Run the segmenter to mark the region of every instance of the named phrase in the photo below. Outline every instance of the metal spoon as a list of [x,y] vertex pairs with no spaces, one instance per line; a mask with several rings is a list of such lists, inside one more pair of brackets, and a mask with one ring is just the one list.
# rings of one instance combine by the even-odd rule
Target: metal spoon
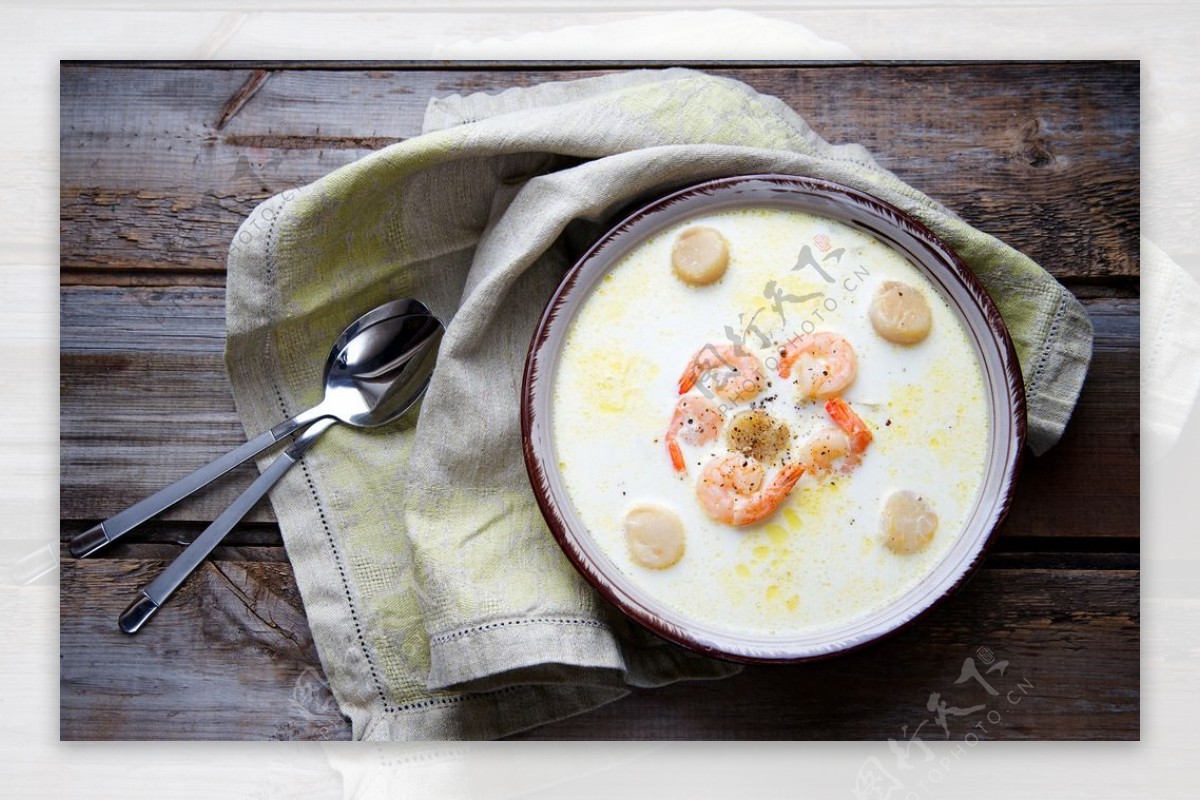
[[[299,429],[327,419],[361,427],[376,426],[396,419],[420,398],[428,384],[444,328],[423,303],[408,298],[387,303],[363,315],[346,328],[335,343],[325,366],[325,395],[321,403],[276,426],[180,480],[71,539],[69,550],[77,558],[85,557]],[[305,444],[294,457],[302,454]]]
[[316,409],[328,406],[337,409],[316,421],[294,441],[165,571],[141,591],[117,620],[123,633],[135,634],[228,533],[303,455],[320,436],[338,420],[362,427],[379,426],[399,418],[421,397],[428,385],[442,333],[442,324],[423,307],[394,316],[399,307],[390,303],[357,320],[339,339],[327,367],[325,400]]

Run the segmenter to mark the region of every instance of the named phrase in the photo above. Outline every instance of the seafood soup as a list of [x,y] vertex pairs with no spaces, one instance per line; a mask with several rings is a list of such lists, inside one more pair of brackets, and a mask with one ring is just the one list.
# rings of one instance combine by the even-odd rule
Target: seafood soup
[[901,254],[863,230],[806,212],[764,205],[703,213],[668,226],[635,246],[591,289],[572,319],[553,378],[552,435],[559,471],[580,521],[617,570],[679,615],[720,629],[781,637],[843,626],[892,603],[929,575],[965,527],[980,494],[989,447],[989,420],[983,376],[967,331],[931,282]]

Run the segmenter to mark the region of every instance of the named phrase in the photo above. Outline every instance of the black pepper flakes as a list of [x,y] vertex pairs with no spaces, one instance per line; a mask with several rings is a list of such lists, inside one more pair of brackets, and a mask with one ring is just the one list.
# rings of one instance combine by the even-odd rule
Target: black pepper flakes
[[754,406],[749,410],[741,412],[731,422],[727,436],[727,444],[731,450],[763,462],[772,462],[790,445],[791,435],[786,425],[775,418],[758,406]]

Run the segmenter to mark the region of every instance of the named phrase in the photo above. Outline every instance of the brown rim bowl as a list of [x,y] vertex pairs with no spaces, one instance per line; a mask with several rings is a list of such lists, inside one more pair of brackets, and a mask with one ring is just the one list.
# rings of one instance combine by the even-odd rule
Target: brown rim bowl
[[[1009,509],[1025,440],[1025,397],[1021,373],[1009,335],[995,305],[980,283],[953,250],[927,228],[896,207],[860,191],[826,181],[783,175],[752,175],[712,180],[677,191],[631,214],[594,244],[566,275],[548,303],[533,336],[526,363],[521,403],[524,457],[534,493],[549,528],[569,560],[602,596],[633,620],[663,638],[700,653],[739,662],[788,663],[825,658],[851,651],[902,629],[955,592],[977,567]],[[774,637],[735,631],[702,621],[667,606],[624,574],[603,552],[580,520],[559,471],[553,435],[554,377],[565,336],[579,307],[599,280],[637,245],[664,228],[697,215],[751,206],[793,209],[835,220],[867,233],[892,247],[925,275],[965,326],[982,372],[989,415],[989,447],[983,482],[974,508],[956,541],[922,581],[891,603],[838,626],[809,633],[799,632]]]

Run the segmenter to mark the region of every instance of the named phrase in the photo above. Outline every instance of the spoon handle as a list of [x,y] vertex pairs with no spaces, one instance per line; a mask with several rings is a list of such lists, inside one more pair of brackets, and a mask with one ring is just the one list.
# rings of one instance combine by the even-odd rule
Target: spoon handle
[[84,558],[120,537],[138,525],[215,480],[233,468],[264,450],[298,429],[324,417],[326,412],[319,406],[301,413],[263,433],[176,482],[74,537],[69,544],[70,553],[77,558]]
[[208,527],[165,570],[140,592],[117,620],[121,630],[128,634],[136,633],[233,528],[268,492],[335,420],[326,418],[314,424],[302,434]]

